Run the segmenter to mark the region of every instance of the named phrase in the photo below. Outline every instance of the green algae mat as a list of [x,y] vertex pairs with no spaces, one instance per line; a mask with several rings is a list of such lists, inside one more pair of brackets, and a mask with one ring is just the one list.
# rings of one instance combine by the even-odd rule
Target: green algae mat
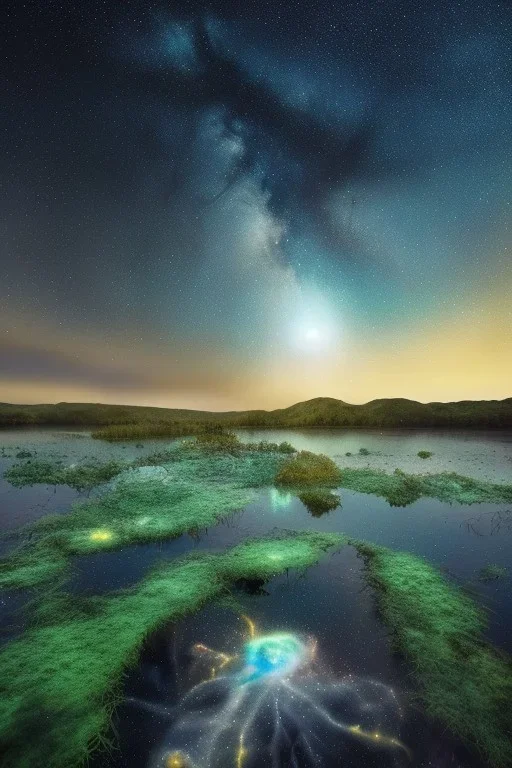
[[438,570],[419,557],[403,552],[397,552],[362,541],[350,540],[366,563],[368,581],[375,591],[383,621],[392,631],[396,648],[410,661],[413,677],[419,687],[419,695],[426,713],[449,729],[466,743],[475,745],[491,766],[502,768],[512,764],[512,667],[510,658],[500,653],[484,640],[483,633],[486,627],[486,616],[467,595],[447,581]]

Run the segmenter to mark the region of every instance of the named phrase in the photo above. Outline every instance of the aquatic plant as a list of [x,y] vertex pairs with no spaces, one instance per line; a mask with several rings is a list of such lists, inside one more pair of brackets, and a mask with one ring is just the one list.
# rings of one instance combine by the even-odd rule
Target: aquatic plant
[[244,442],[239,439],[237,435],[233,432],[221,430],[211,432],[207,432],[197,435],[192,439],[182,442],[182,450],[197,450],[208,453],[223,452],[237,455],[241,453],[254,452],[288,454],[292,454],[296,452],[294,447],[288,442],[275,443],[266,441],[254,442]]
[[479,580],[483,582],[495,581],[507,577],[507,568],[496,564],[489,564],[481,569],[479,572]]
[[0,590],[24,589],[33,587],[43,582],[53,581],[64,572],[68,563],[68,558],[55,541],[51,547],[46,541],[37,544],[28,546],[21,546],[8,556],[0,560]]
[[370,451],[366,448],[363,447],[359,449],[359,455],[363,456],[367,456],[370,455]]
[[495,484],[451,473],[416,475],[408,474],[398,469],[392,474],[374,468],[352,468],[346,467],[341,470],[340,486],[355,491],[384,497],[393,506],[407,506],[422,497],[432,497],[444,502],[458,502],[463,504],[484,503],[506,503],[512,501],[512,484]]
[[300,486],[317,485],[315,486],[335,487],[340,485],[341,476],[341,472],[339,468],[332,459],[322,454],[317,454],[307,451],[302,451],[297,454],[283,463],[275,478],[276,485]]
[[178,620],[220,595],[231,585],[242,579],[268,579],[291,568],[305,569],[317,562],[326,551],[343,543],[343,538],[335,534],[291,533],[279,537],[248,541],[222,554],[194,554],[154,569],[137,586],[109,597],[84,599],[62,595],[43,603],[39,612],[39,623],[0,651],[0,748],[5,768],[32,768],[37,765],[64,768],[81,765],[95,749],[110,745],[109,724],[114,708],[119,701],[123,672],[134,664],[145,638],[165,622]]
[[417,454],[418,457],[423,459],[427,459],[432,457],[433,453],[427,450],[419,450]]
[[341,504],[340,495],[334,494],[329,489],[315,488],[306,489],[299,494],[299,499],[306,507],[313,517],[319,517],[326,513],[335,509]]
[[463,740],[478,747],[490,765],[501,768],[512,763],[512,744],[510,729],[512,721],[512,667],[509,659],[499,653],[484,640],[482,633],[486,625],[485,615],[467,595],[447,581],[438,570],[420,558],[404,552],[396,552],[361,541],[351,541],[365,560],[368,580],[375,590],[383,619],[393,633],[396,648],[408,658],[427,714],[441,722]]

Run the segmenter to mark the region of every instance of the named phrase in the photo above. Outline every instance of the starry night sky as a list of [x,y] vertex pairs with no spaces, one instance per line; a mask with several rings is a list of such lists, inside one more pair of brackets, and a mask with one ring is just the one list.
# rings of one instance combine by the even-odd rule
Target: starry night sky
[[510,226],[512,181],[512,15],[506,3],[493,0],[371,0],[270,2],[51,2],[8,3],[2,34],[1,270],[0,400],[14,402],[96,401],[214,409],[278,407],[319,395],[355,402],[395,396],[424,400],[486,399],[512,396],[512,267]]

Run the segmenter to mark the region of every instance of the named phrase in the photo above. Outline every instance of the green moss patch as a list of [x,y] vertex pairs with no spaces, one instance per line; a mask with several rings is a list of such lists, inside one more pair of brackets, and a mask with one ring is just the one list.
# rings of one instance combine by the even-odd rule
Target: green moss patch
[[276,476],[275,481],[276,485],[295,486],[313,486],[335,487],[339,485],[341,480],[341,471],[332,459],[322,454],[315,454],[308,451],[302,451],[285,461]]
[[463,504],[484,503],[512,503],[512,485],[504,484],[495,484],[466,477],[453,473],[428,474],[424,475],[411,475],[398,470],[391,474],[373,468],[343,468],[341,472],[340,486],[354,491],[382,496],[393,506],[407,506],[422,497],[432,497],[444,502],[458,502]]
[[418,457],[423,459],[427,459],[433,457],[433,453],[427,450],[419,450],[417,454]]
[[343,543],[342,537],[332,534],[303,533],[268,539],[248,541],[223,554],[193,555],[155,569],[136,587],[113,596],[79,601],[75,598],[53,600],[43,611],[46,621],[11,643],[1,652],[0,747],[6,768],[33,768],[36,764],[57,768],[81,765],[95,748],[106,745],[111,715],[120,695],[120,688],[124,670],[135,663],[140,649],[146,637],[166,621],[180,619],[220,595],[234,582],[245,579],[267,579],[290,568],[305,569],[318,561],[324,552]]
[[501,768],[512,763],[512,667],[509,659],[498,654],[481,636],[487,622],[483,614],[469,597],[447,582],[439,572],[425,561],[408,553],[395,552],[366,543],[351,541],[365,559],[369,582],[375,589],[383,619],[393,633],[397,647],[411,662],[414,676],[419,684],[422,698],[427,714],[438,720],[466,742],[476,744],[490,764]]
[[15,464],[4,473],[4,477],[15,487],[21,487],[34,484],[67,485],[78,490],[89,489],[102,483],[107,482],[120,473],[128,465],[116,461],[87,463],[68,466],[63,465],[62,462],[34,461],[30,461],[19,464]]

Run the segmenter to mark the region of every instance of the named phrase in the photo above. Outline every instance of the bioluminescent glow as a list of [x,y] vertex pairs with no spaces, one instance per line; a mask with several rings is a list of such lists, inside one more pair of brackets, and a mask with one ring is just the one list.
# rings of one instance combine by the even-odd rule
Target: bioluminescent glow
[[245,658],[248,675],[247,682],[256,680],[266,676],[281,676],[290,674],[307,658],[307,648],[294,634],[278,633],[271,635],[265,635],[254,639],[247,643],[245,649]]
[[207,679],[193,686],[175,707],[167,708],[147,702],[133,701],[156,713],[169,718],[171,722],[163,743],[151,758],[150,768],[280,768],[337,768],[341,765],[356,768],[383,768],[408,764],[410,751],[399,739],[401,709],[394,691],[388,686],[376,680],[349,675],[337,681],[322,667],[317,657],[317,641],[288,631],[258,635],[253,620],[243,616],[250,635],[237,655],[214,650],[199,642],[193,648],[193,658],[206,664]]
[[105,529],[99,529],[91,532],[90,536],[90,540],[94,542],[104,542],[112,540],[113,535],[112,531]]

